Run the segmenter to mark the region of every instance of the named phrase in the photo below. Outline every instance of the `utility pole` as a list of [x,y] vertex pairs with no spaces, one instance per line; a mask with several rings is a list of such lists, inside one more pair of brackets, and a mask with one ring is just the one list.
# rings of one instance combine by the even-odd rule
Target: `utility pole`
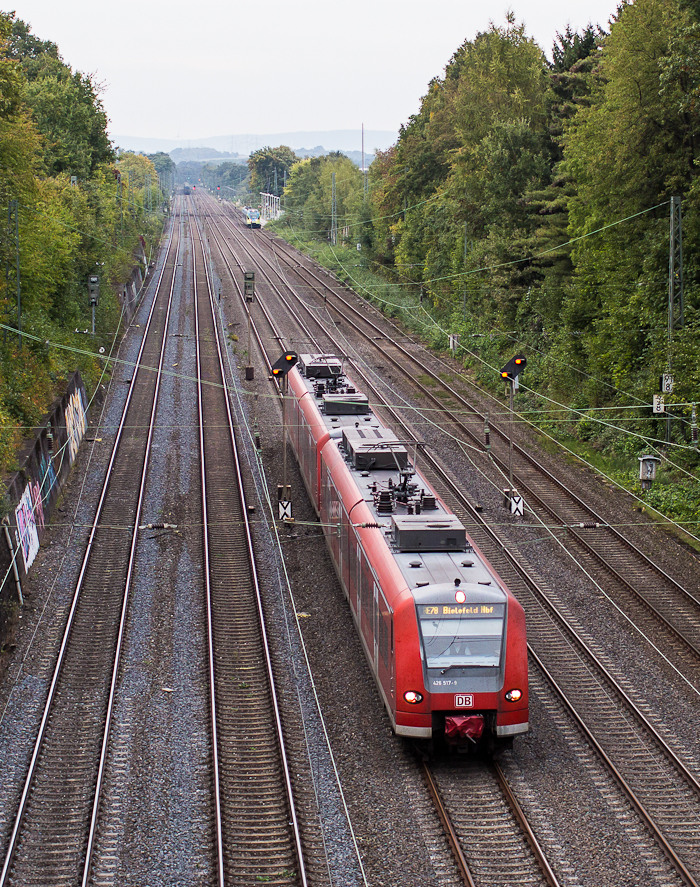
[[123,193],[122,177],[120,171],[117,174],[117,200],[119,204],[120,214],[120,236],[124,237],[123,236],[123,224],[124,220],[123,207]]
[[467,265],[468,241],[468,224],[465,220],[464,227],[464,242],[463,265],[464,269],[463,292],[463,309],[464,319],[466,323],[466,299],[467,279],[466,275]]
[[362,124],[362,162],[363,184],[363,192],[366,199],[368,189],[368,185],[367,170],[365,164],[365,155],[364,132],[364,124]]
[[670,366],[670,347],[673,331],[682,328],[684,324],[683,271],[681,197],[672,197],[670,211],[669,279],[668,289],[669,295],[669,312],[668,325],[669,347],[669,368]]
[[[672,361],[672,344],[674,331],[683,327],[684,319],[682,233],[681,198],[673,196],[670,203],[669,267],[668,286],[668,329],[667,370],[666,377],[669,390],[673,390]],[[666,433],[666,443],[670,444],[671,422],[671,415],[667,412]]]
[[334,246],[337,244],[337,214],[336,191],[336,174],[334,170],[332,173],[332,195],[331,218],[331,241]]
[[[19,224],[18,213],[18,199],[11,199],[8,205],[8,241],[9,245],[6,272],[7,291],[9,296],[11,289],[11,281],[14,276],[17,306],[17,328],[19,336],[19,349],[22,349],[21,291],[20,258]],[[14,264],[11,257],[14,252]]]
[[512,468],[513,438],[514,393],[518,385],[518,376],[524,369],[528,360],[522,355],[518,353],[502,369],[500,375],[508,387],[510,417],[509,426],[509,451],[508,488],[505,492],[506,504],[512,514],[523,517],[524,509],[522,497],[516,493],[513,487]]
[[254,300],[255,294],[255,271],[244,271],[244,296],[248,322],[248,342],[247,346],[248,364],[245,369],[245,377],[248,382],[254,380],[254,367],[251,362],[251,328],[252,324],[251,313],[251,306]]
[[288,388],[287,374],[297,362],[298,358],[296,352],[287,351],[271,366],[272,377],[276,379],[280,385],[280,391],[282,398],[283,450],[283,482],[278,487],[278,512],[280,520],[292,519],[292,506],[290,494],[290,487],[287,481],[287,435],[286,404]]

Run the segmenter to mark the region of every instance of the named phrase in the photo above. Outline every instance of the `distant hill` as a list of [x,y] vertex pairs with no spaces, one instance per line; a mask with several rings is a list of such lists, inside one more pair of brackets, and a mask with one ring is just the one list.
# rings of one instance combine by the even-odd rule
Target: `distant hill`
[[[266,146],[286,145],[302,156],[333,151],[354,152],[362,153],[362,132],[358,130],[307,131],[267,134],[246,134],[182,140],[173,139],[146,138],[135,136],[117,135],[111,136],[115,145],[123,150],[152,154],[160,151],[171,154],[177,150],[185,152],[196,150],[198,160],[235,160],[241,156],[246,157],[254,151]],[[392,131],[365,130],[364,142],[366,155],[373,154],[376,149],[385,150],[397,140],[399,133]],[[213,149],[211,157],[203,157],[207,152],[200,149]],[[181,153],[179,160],[185,159],[185,155]],[[309,146],[324,146],[321,149]]]
[[181,162],[186,162],[190,161],[211,163],[216,164],[226,162],[235,162],[246,163],[247,157],[241,154],[218,151],[209,147],[189,147],[187,148],[176,148],[168,152],[173,161],[177,164]]

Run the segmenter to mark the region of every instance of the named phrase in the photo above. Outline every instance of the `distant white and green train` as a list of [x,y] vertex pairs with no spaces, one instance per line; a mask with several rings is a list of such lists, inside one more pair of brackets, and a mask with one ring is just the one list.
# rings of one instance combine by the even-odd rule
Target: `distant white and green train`
[[244,211],[245,213],[245,221],[246,227],[250,229],[261,228],[261,219],[259,210],[252,208],[246,207]]

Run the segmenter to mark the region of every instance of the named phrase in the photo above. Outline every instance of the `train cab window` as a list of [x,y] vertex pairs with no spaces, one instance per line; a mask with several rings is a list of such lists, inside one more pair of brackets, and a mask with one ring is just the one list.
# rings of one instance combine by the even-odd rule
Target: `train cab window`
[[417,608],[427,668],[438,668],[442,670],[450,668],[469,667],[498,668],[502,658],[505,604],[476,605],[472,604],[460,607],[441,605],[422,605]]

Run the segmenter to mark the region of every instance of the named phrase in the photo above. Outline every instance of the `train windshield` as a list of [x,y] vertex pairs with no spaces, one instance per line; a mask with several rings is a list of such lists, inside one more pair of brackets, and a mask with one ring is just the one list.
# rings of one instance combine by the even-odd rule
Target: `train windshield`
[[493,604],[445,605],[419,605],[418,613],[427,667],[445,669],[456,667],[481,667],[498,668],[501,663],[505,608],[505,604]]

